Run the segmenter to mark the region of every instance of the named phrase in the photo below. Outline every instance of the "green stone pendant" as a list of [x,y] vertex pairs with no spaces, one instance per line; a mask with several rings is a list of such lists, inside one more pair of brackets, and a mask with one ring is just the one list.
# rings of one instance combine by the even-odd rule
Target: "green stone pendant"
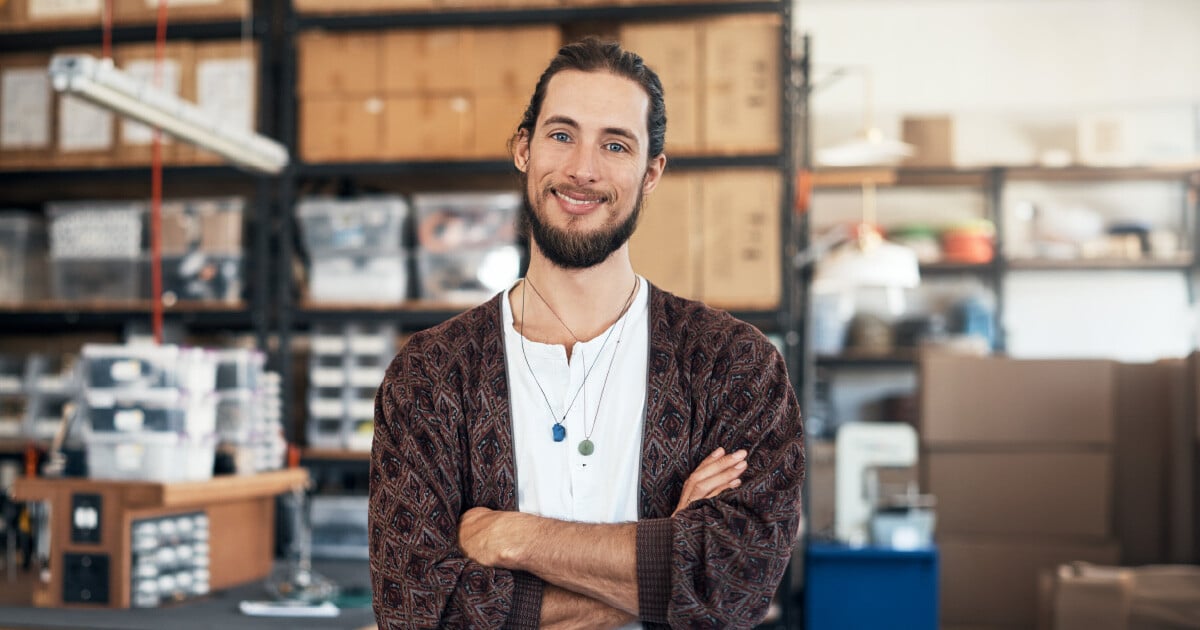
[[585,439],[579,443],[578,450],[583,456],[589,456],[594,453],[595,448],[593,442],[588,439]]

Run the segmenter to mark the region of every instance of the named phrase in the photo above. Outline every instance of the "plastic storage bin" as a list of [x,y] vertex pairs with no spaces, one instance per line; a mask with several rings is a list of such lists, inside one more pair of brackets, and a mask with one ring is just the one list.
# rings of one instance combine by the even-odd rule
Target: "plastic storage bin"
[[840,545],[814,543],[807,547],[805,555],[805,628],[812,630],[875,630],[881,628],[900,630],[936,630],[939,626],[938,575],[938,554],[935,548],[910,551],[900,551],[882,548],[851,548]]
[[141,255],[144,238],[144,220],[146,205],[139,202],[56,202],[47,204],[47,213],[50,218],[49,242],[51,259],[112,259],[135,260]]
[[406,298],[408,281],[406,254],[402,252],[397,254],[356,256],[314,256],[311,261],[308,299],[314,302],[349,302],[393,304],[401,302]]
[[180,348],[176,346],[143,346],[90,344],[83,347],[82,354],[83,366],[82,370],[83,384],[87,390],[177,388],[195,393],[212,392],[215,388],[217,359],[214,351],[196,348]]
[[174,200],[164,203],[162,220],[163,230],[163,255],[177,257],[196,252],[212,255],[239,255],[242,251],[242,231],[245,200],[239,197],[224,197],[220,198],[198,198]]
[[215,387],[219,391],[246,389],[258,389],[261,380],[265,363],[265,357],[263,353],[257,350],[247,349],[216,350],[215,358],[217,363],[216,382]]
[[515,246],[504,246],[483,250],[468,250],[442,254],[419,250],[417,258],[420,283],[420,298],[428,300],[467,304],[476,304],[484,301],[512,285],[518,279],[520,264],[520,250]]
[[149,295],[142,292],[142,264],[138,256],[125,258],[77,258],[57,257],[50,260],[52,297],[59,300],[74,301],[96,300],[105,301],[135,300]]
[[89,477],[95,479],[136,480],[159,482],[201,481],[211,479],[215,459],[216,435],[194,436],[160,432],[142,432],[138,433],[93,433],[88,436],[86,446]]
[[45,268],[46,250],[45,227],[40,218],[24,213],[0,213],[0,302],[17,303],[43,297],[41,289],[45,284]]
[[[183,256],[164,257],[162,265],[162,297],[168,304],[178,301],[202,301],[232,304],[240,301],[243,283],[243,258],[241,254],[213,254],[197,251]],[[141,293],[148,296],[151,292],[150,284],[151,280],[150,262],[147,258],[143,264],[142,280],[143,286]]]
[[401,250],[404,221],[408,213],[408,206],[400,196],[377,196],[357,199],[343,200],[325,197],[312,197],[301,200],[297,207],[297,213],[300,219],[306,248],[312,257],[341,254],[396,254]]
[[194,435],[208,435],[213,433],[217,426],[217,401],[214,394],[188,395],[175,390],[147,390],[143,392],[115,394],[109,392],[95,391],[86,393],[86,411],[92,432],[140,433],[145,432],[170,432]]
[[311,503],[312,556],[317,558],[340,559],[368,559],[368,521],[367,496],[314,496]]
[[513,245],[516,241],[516,218],[523,201],[521,195],[515,192],[493,193],[434,193],[413,195],[413,203],[417,220],[416,226],[417,242],[423,251],[438,253],[454,252],[467,248],[476,249],[502,245]]

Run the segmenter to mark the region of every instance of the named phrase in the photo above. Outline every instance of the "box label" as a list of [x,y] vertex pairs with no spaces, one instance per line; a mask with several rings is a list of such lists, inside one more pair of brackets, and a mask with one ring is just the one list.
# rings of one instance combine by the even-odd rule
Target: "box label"
[[82,16],[99,16],[101,9],[101,0],[29,0],[27,7],[28,18],[32,20]]
[[110,149],[112,145],[113,115],[111,112],[69,95],[64,95],[60,101],[59,124],[59,149],[64,152],[104,150]]
[[50,87],[48,73],[45,68],[11,69],[3,73],[0,88],[4,100],[0,104],[0,149],[33,149],[48,148],[50,141]]
[[197,82],[198,106],[206,113],[216,117],[224,124],[237,129],[251,130],[255,129],[253,103],[255,73],[253,59],[246,58],[213,59],[201,61],[197,65]]
[[[128,145],[143,146],[150,145],[153,141],[153,129],[141,123],[126,119],[122,123],[122,135],[123,143]],[[171,59],[164,59],[162,64],[161,81],[155,88],[179,96],[181,83],[181,68],[178,61]],[[155,61],[147,59],[131,61],[123,68],[127,74],[135,80],[151,86],[155,86]],[[169,136],[163,134],[163,140],[164,144],[169,142]]]

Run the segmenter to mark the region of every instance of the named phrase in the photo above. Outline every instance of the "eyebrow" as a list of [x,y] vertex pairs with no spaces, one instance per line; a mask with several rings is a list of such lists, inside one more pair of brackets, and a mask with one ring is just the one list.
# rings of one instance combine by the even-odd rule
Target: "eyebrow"
[[[628,140],[636,145],[638,140],[635,134],[631,131],[625,128],[617,127],[607,127],[603,129],[604,134],[618,136]],[[576,129],[580,128],[579,124],[573,119],[569,117],[559,115],[555,115],[546,119],[543,124],[547,125],[552,124],[562,124]]]

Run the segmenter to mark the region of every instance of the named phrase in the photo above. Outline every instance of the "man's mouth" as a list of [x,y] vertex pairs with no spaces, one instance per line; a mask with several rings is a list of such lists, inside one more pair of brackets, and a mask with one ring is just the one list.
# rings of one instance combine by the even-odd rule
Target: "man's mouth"
[[602,195],[592,193],[568,192],[556,189],[552,189],[553,194],[559,199],[568,204],[574,206],[587,206],[595,204],[604,203],[607,199]]

